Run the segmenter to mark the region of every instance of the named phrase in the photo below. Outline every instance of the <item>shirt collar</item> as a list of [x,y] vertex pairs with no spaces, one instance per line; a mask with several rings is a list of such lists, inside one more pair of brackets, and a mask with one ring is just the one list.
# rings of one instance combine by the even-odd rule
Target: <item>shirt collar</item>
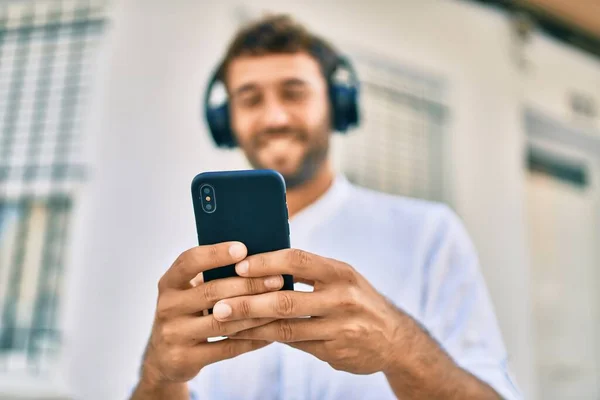
[[322,194],[318,199],[295,214],[290,220],[290,227],[292,239],[302,240],[309,237],[310,233],[319,226],[327,222],[340,207],[348,196],[351,184],[342,173],[337,173],[332,183],[325,193]]

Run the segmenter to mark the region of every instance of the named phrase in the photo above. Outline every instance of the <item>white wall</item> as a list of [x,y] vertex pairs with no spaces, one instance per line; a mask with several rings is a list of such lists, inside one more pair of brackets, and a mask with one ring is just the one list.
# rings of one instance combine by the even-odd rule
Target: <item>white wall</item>
[[591,98],[600,107],[600,60],[543,36],[537,34],[526,47],[527,67],[524,72],[526,104],[549,117],[560,121],[571,129],[556,141],[541,138],[539,131],[533,141],[536,146],[561,156],[581,160],[587,164],[590,181],[584,191],[547,176],[532,173],[528,178],[528,198],[529,230],[532,247],[532,275],[536,330],[537,367],[540,380],[540,394],[544,399],[583,398],[598,398],[600,388],[598,378],[600,355],[600,321],[598,287],[600,283],[598,269],[600,252],[596,250],[600,237],[600,153],[584,143],[594,143],[577,139],[573,131],[594,135],[600,141],[600,115],[590,119],[576,117],[570,107],[569,97],[574,91]]
[[141,0],[118,2],[104,57],[107,62],[96,88],[98,97],[90,115],[89,134],[93,136],[94,173],[76,217],[77,224],[73,244],[75,251],[71,268],[74,273],[69,285],[70,296],[66,311],[70,359],[69,376],[76,398],[94,400],[122,398],[134,384],[141,355],[151,326],[158,279],[180,252],[196,244],[189,184],[196,173],[209,168],[227,168],[235,157],[213,151],[200,125],[200,95],[217,53],[224,45],[228,33],[225,8],[215,4],[207,8],[199,2],[173,2]]
[[600,133],[600,109],[597,113],[596,117],[586,121],[575,118],[569,104],[569,95],[574,92],[582,94],[593,99],[598,110],[600,106],[600,59],[542,35],[535,35],[526,47],[527,66],[524,73],[526,103],[555,118],[571,123],[585,131],[595,130]]
[[[189,190],[190,179],[201,170],[245,166],[241,156],[213,150],[199,116],[201,90],[235,27],[231,10],[239,2],[132,0],[118,2],[105,57],[106,61],[89,124],[89,134],[94,136],[95,171],[78,212],[66,314],[70,349],[70,378],[77,399],[115,399],[123,396],[134,382],[140,356],[149,333],[156,296],[156,282],[178,253],[196,244]],[[345,2],[343,8],[337,0],[279,2],[274,0],[252,2],[254,7],[289,11],[337,43],[351,43],[448,77],[452,110],[454,204],[465,221],[480,252],[482,264],[517,378],[528,398],[535,398],[535,375],[531,344],[528,260],[524,226],[523,175],[521,157],[524,139],[521,125],[519,103],[523,96],[521,79],[510,58],[511,46],[507,21],[499,14],[461,2],[424,0]]]

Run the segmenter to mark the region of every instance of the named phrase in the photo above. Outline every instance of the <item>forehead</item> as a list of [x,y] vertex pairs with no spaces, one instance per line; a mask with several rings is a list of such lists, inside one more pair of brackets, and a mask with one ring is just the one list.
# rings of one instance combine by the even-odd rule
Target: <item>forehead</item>
[[242,56],[234,59],[229,66],[227,72],[227,77],[228,85],[232,91],[247,85],[267,86],[281,82],[292,78],[299,79],[313,85],[319,86],[324,84],[324,80],[318,62],[307,53],[300,52],[291,54],[272,54],[256,56]]

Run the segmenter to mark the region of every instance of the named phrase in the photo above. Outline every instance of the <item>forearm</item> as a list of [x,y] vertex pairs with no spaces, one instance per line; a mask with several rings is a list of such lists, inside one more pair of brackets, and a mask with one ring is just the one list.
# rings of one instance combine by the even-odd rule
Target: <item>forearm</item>
[[399,348],[406,349],[400,354],[395,354],[393,360],[384,372],[389,383],[396,396],[403,399],[421,399],[425,398],[446,399],[464,399],[501,400],[500,396],[488,385],[458,366],[430,335],[409,317],[405,316],[411,320],[412,328],[410,337],[403,338],[404,344]]

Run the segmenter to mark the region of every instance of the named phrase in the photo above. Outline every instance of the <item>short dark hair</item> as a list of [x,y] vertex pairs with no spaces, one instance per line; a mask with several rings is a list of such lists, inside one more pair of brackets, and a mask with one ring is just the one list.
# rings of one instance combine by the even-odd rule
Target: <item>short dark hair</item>
[[235,58],[248,55],[253,56],[305,52],[314,57],[319,64],[324,77],[328,77],[337,66],[338,54],[335,48],[324,39],[311,32],[287,14],[278,14],[274,15],[267,15],[244,26],[239,30],[231,41],[217,73],[220,80],[225,83],[226,76],[228,67]]

